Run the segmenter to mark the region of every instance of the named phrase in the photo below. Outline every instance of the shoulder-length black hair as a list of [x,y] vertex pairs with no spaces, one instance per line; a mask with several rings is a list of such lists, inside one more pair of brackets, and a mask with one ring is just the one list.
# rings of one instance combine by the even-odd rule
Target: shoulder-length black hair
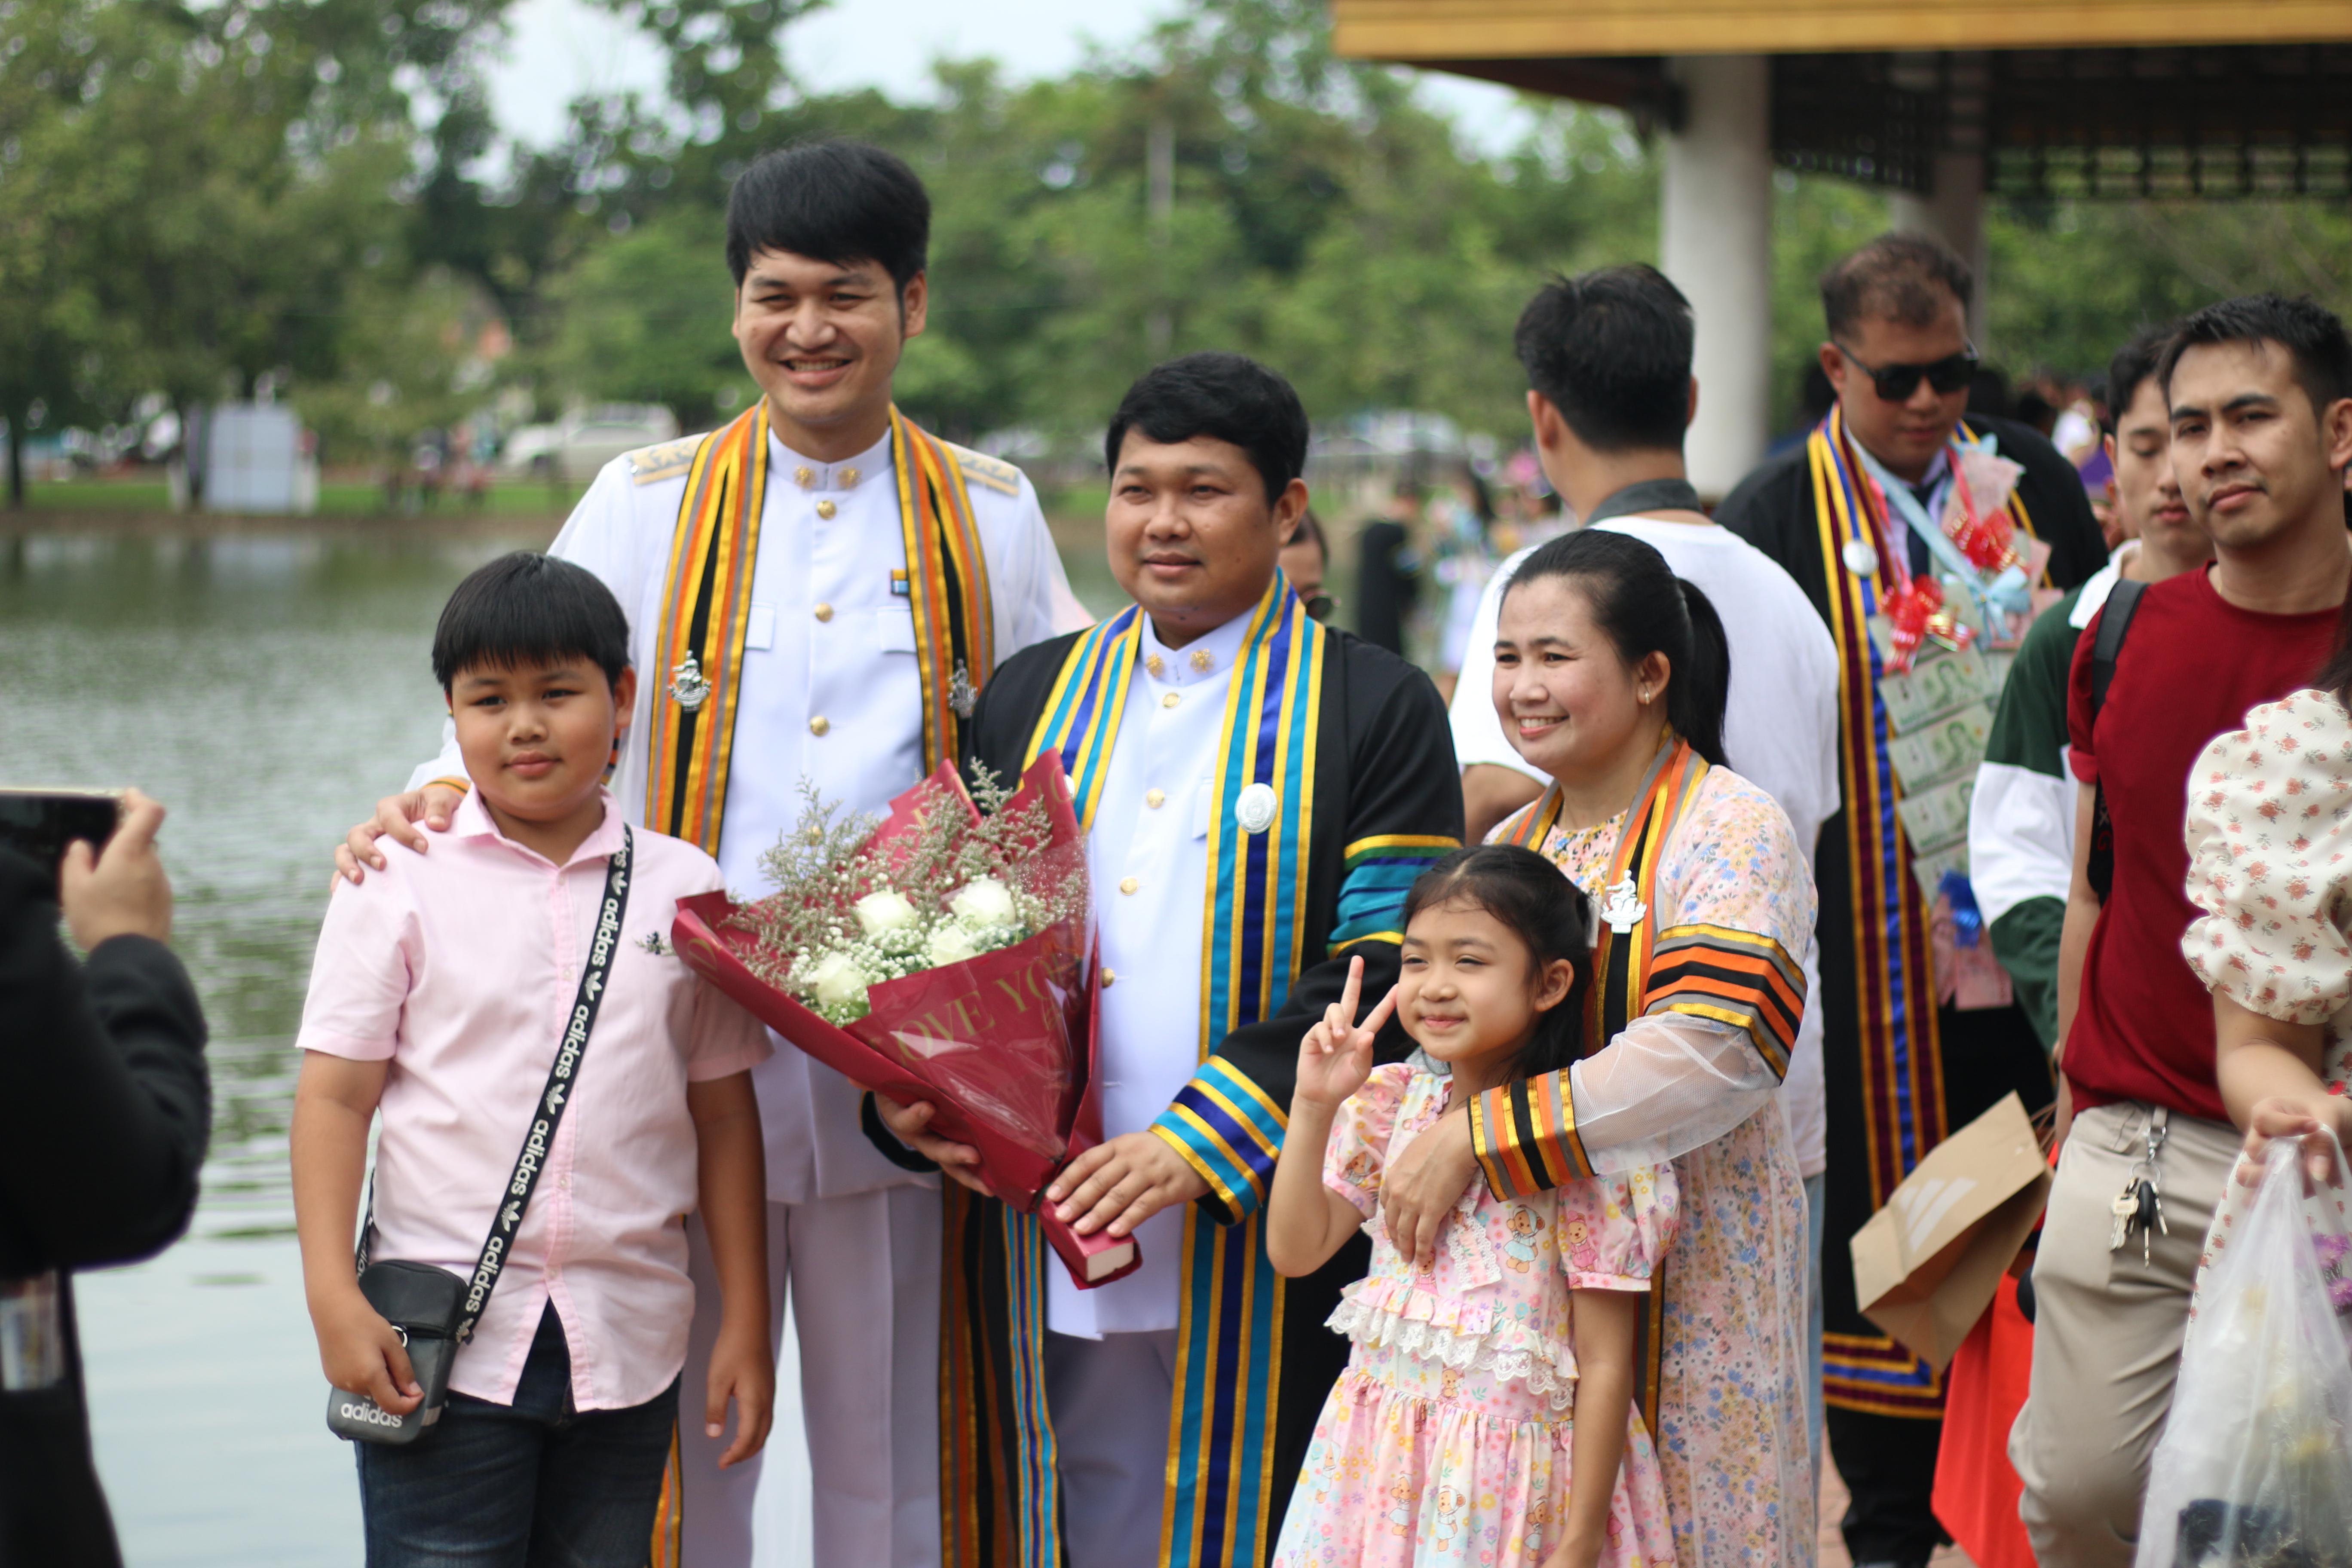
[[1558,537],[1538,547],[1513,574],[1505,596],[1530,582],[1549,576],[1571,579],[1586,595],[1595,622],[1630,668],[1654,652],[1663,653],[1671,666],[1665,692],[1668,721],[1711,764],[1727,765],[1722,737],[1731,659],[1724,628],[1710,601],[1697,586],[1675,576],[1661,553],[1644,541],[1609,530],[1588,529]]
[[1565,1068],[1582,1054],[1584,1000],[1591,982],[1592,933],[1587,898],[1550,861],[1523,847],[1496,844],[1454,851],[1420,876],[1409,890],[1404,917],[1407,928],[1422,910],[1462,901],[1486,911],[1517,936],[1529,951],[1531,973],[1538,973],[1554,961],[1566,960],[1573,965],[1574,976],[1568,995],[1540,1016],[1533,1036],[1511,1065],[1513,1079],[1528,1079]]

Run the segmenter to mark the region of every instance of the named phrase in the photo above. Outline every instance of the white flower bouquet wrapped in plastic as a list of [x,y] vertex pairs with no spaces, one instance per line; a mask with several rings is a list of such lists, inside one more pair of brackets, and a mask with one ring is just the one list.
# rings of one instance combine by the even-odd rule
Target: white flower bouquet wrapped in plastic
[[747,905],[719,893],[681,901],[672,940],[685,960],[788,1041],[865,1088],[899,1101],[933,1104],[932,1131],[979,1152],[980,1173],[999,1198],[1038,1216],[1045,1235],[1082,1288],[1120,1278],[1140,1263],[1134,1241],[1074,1235],[1037,1200],[1065,1163],[1101,1139],[1093,1068],[1093,962],[1084,844],[1057,757],[1034,763],[1013,793],[982,775],[971,795],[950,766],[898,797],[883,823],[846,816],[811,790],[803,821],[762,859],[776,891]]

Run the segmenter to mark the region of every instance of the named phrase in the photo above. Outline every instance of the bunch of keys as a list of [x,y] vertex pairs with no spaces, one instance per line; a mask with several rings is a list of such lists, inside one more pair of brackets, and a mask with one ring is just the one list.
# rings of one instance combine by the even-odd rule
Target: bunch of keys
[[2162,1215],[2158,1167],[2158,1153],[2168,1134],[2167,1108],[2156,1107],[2151,1117],[2145,1157],[2133,1166],[2126,1187],[2111,1204],[2112,1223],[2110,1252],[2122,1250],[2136,1226],[2142,1239],[2144,1267],[2150,1261],[2153,1237],[2159,1229],[2168,1236],[2168,1226]]

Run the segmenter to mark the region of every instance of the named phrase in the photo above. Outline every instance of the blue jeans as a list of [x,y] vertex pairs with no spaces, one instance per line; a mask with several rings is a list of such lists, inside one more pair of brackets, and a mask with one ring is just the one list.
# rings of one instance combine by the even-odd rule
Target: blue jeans
[[551,1304],[542,1317],[509,1406],[454,1392],[431,1433],[404,1447],[356,1442],[368,1568],[641,1568],[646,1559],[677,1409],[677,1383],[644,1405],[621,1410],[576,1412],[571,1403],[568,1346]]

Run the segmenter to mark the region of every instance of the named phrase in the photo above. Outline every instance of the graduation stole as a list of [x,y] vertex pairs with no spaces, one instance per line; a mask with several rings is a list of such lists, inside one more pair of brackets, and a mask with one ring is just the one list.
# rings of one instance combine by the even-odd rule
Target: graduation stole
[[[1912,873],[1912,850],[1894,808],[1900,793],[1887,752],[1888,723],[1877,687],[1882,666],[1866,623],[1898,585],[1898,553],[1907,548],[1904,526],[1889,519],[1853,448],[1840,407],[1834,407],[1807,441],[1831,630],[1840,654],[1841,767],[1855,948],[1861,1079],[1872,1206],[1883,1207],[1895,1187],[1945,1135],[1938,1012],[1930,952],[1930,911]],[[1889,1415],[1934,1415],[1941,1409],[1940,1378],[1889,1338],[1832,1334],[1826,1353],[1832,1401]],[[2021,494],[2013,491],[2008,506],[2016,527],[2034,532]],[[1874,566],[1870,573],[1853,571],[1850,558]]]
[[[1257,1563],[1277,1522],[1268,1513],[1285,1289],[1265,1258],[1258,1217],[1287,1117],[1257,1085],[1209,1053],[1228,1032],[1278,1010],[1302,962],[1321,692],[1333,645],[1278,570],[1255,607],[1228,683],[1208,837],[1200,1041],[1202,1066],[1155,1126],[1189,1152],[1236,1223],[1205,1221],[1195,1205],[1185,1212],[1184,1290],[1160,1560],[1173,1568]],[[1082,823],[1091,827],[1139,647],[1141,610],[1133,607],[1080,637],[1065,663],[1027,752],[1057,752],[1071,780]],[[1058,1515],[1049,1492],[1022,1511],[1041,1525]],[[1054,1468],[1024,1460],[1032,1485],[1052,1488]],[[1042,1330],[1042,1256],[1031,1276]],[[1042,1412],[1042,1367],[1025,1398]],[[1022,1560],[1046,1564],[1052,1558],[1031,1551]],[[1015,1349],[1016,1379],[1028,1356]]]
[[[1856,950],[1862,1074],[1872,1201],[1877,1207],[1946,1132],[1937,1001],[1929,950],[1929,911],[1911,872],[1912,851],[1894,808],[1900,793],[1886,751],[1889,724],[1876,689],[1882,668],[1866,623],[1903,580],[1897,574],[1906,530],[1887,516],[1853,447],[1840,408],[1834,408],[1809,437],[1808,450],[1832,635],[1840,652],[1841,760]],[[2031,536],[2033,529],[2021,496],[2013,491],[2008,506],[2015,524]],[[1868,574],[1853,570],[1849,558],[1874,565]],[[1961,450],[1956,438],[1949,450],[1956,465]]]
[[[652,707],[646,823],[717,854],[721,832],[762,506],[769,478],[769,416],[764,398],[722,429],[702,439],[693,458],[672,543],[663,595]],[[961,725],[994,665],[992,611],[985,562],[961,468],[945,446],[890,409],[894,473],[900,512],[921,691],[925,766],[931,769],[960,753]]]
[[[1688,811],[1710,764],[1670,730],[1629,811],[1594,909],[1621,915],[1614,925],[1595,921],[1591,974],[1585,1003],[1584,1054],[1597,1053],[1650,1008],[1660,949],[1681,938],[1682,958],[1666,961],[1679,972],[1692,958],[1685,928],[1675,928],[1662,945],[1654,919],[1656,880],[1667,843]],[[1569,1075],[1563,1071],[1488,1090],[1471,1105],[1474,1150],[1482,1166],[1507,1170],[1507,1181],[1494,1183],[1495,1190],[1527,1194],[1594,1173],[1576,1129]],[[1661,1372],[1665,1286],[1663,1258],[1653,1275],[1637,1325],[1635,1402],[1654,1437]],[[1538,851],[1561,814],[1562,794],[1557,784],[1511,820],[1498,840]],[[1496,1136],[1497,1127],[1508,1127],[1517,1136]],[[1622,918],[1638,905],[1641,914],[1631,921]]]

